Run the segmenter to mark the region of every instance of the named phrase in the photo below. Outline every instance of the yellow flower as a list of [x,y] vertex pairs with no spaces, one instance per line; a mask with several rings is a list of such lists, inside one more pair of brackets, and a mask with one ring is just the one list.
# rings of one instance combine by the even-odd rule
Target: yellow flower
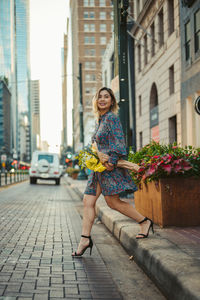
[[99,163],[98,163],[94,169],[95,172],[103,172],[106,168],[107,167],[103,166],[101,162]]
[[98,160],[95,158],[90,158],[88,161],[87,159],[85,163],[87,167],[87,168],[91,170],[95,170],[93,169],[97,166]]

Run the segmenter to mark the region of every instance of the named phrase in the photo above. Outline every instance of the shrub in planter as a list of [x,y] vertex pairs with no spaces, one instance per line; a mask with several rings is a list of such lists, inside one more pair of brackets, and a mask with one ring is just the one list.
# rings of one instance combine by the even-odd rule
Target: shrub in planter
[[180,147],[175,144],[171,145],[163,145],[153,142],[143,148],[134,154],[130,149],[129,156],[129,160],[140,165],[141,166],[138,172],[132,172],[132,176],[139,189],[135,194],[135,206],[142,214],[154,220],[154,222],[163,227],[168,225],[185,226],[200,225],[200,188],[200,149],[196,149],[190,146],[184,147]]
[[80,170],[72,167],[68,167],[66,170],[66,173],[71,177],[74,179],[77,178],[78,174]]

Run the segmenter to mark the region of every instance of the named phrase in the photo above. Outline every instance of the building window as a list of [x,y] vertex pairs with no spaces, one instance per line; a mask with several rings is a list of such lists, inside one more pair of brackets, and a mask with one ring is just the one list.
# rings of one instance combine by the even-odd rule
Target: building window
[[95,0],[84,0],[84,7],[95,6]]
[[110,13],[110,19],[112,19],[113,21],[114,13],[112,10]]
[[85,90],[85,94],[92,94],[92,95],[96,93],[96,87],[86,87]]
[[159,47],[161,47],[163,45],[164,41],[164,29],[163,14],[163,10],[162,8],[159,14],[158,13],[158,18],[159,32],[158,31],[159,37]]
[[174,117],[169,118],[169,143],[172,144],[175,142],[177,142],[177,120],[176,116],[172,116]]
[[86,61],[85,64],[85,69],[96,69],[96,62]]
[[105,52],[105,48],[102,48],[100,54],[102,56],[103,56]]
[[174,0],[168,0],[168,35],[170,36],[174,31],[174,20],[175,22],[174,17]]
[[144,38],[144,60],[145,66],[148,62],[148,58],[147,45],[147,35],[145,35]]
[[138,17],[140,13],[140,0],[137,0],[136,4],[137,6],[136,8],[137,14]]
[[186,61],[188,61],[190,57],[190,52],[191,36],[190,21],[188,21],[185,25],[185,55]]
[[174,80],[174,65],[172,65],[169,69],[169,93],[170,95],[174,93],[174,85],[175,87]]
[[137,48],[138,48],[138,72],[141,72],[141,47],[139,44]]
[[106,5],[106,0],[99,0],[99,6],[101,7],[105,7]]
[[93,49],[89,48],[91,49],[87,48],[85,50],[85,56],[95,56],[96,54],[96,53],[95,49]]
[[96,81],[96,77],[95,74],[86,74],[85,77],[85,81],[87,82],[92,81]]
[[143,134],[141,131],[139,134],[139,140],[140,150],[143,146]]
[[151,26],[151,56],[153,57],[155,54],[155,30],[154,21]]
[[142,98],[140,94],[139,97],[139,116],[142,116]]
[[100,37],[100,43],[101,45],[105,45],[107,41],[106,42],[106,37]]
[[87,44],[95,44],[95,37],[93,36],[85,36],[84,39],[84,43]]
[[84,24],[84,32],[95,32],[95,24]]
[[194,22],[195,38],[195,53],[197,53],[200,49],[200,9],[195,13],[194,18]]
[[106,24],[100,24],[100,32],[106,32]]
[[100,12],[100,16],[99,14],[100,19],[106,19],[106,12]]
[[83,17],[85,18],[83,19],[94,19],[95,17],[95,13],[93,11],[87,12],[89,11],[84,11]]

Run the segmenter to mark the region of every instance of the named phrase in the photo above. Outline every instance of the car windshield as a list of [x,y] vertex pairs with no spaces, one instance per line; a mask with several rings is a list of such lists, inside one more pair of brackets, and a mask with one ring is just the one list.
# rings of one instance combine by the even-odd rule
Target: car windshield
[[51,155],[39,154],[38,157],[38,161],[44,159],[50,163],[53,163],[53,155]]

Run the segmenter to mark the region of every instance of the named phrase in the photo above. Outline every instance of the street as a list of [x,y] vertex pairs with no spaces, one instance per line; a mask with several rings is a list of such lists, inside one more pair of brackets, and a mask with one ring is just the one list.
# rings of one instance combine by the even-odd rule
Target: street
[[82,203],[77,195],[63,180],[61,186],[55,186],[54,182],[41,181],[36,185],[30,185],[28,181],[11,186],[0,190],[0,282],[0,299],[64,299],[165,299],[152,282],[134,262],[128,255],[118,242],[97,219],[92,232],[92,237],[95,245],[91,257],[87,251],[83,258],[71,258],[71,251],[76,248],[80,237],[81,225],[80,214],[82,210]]

